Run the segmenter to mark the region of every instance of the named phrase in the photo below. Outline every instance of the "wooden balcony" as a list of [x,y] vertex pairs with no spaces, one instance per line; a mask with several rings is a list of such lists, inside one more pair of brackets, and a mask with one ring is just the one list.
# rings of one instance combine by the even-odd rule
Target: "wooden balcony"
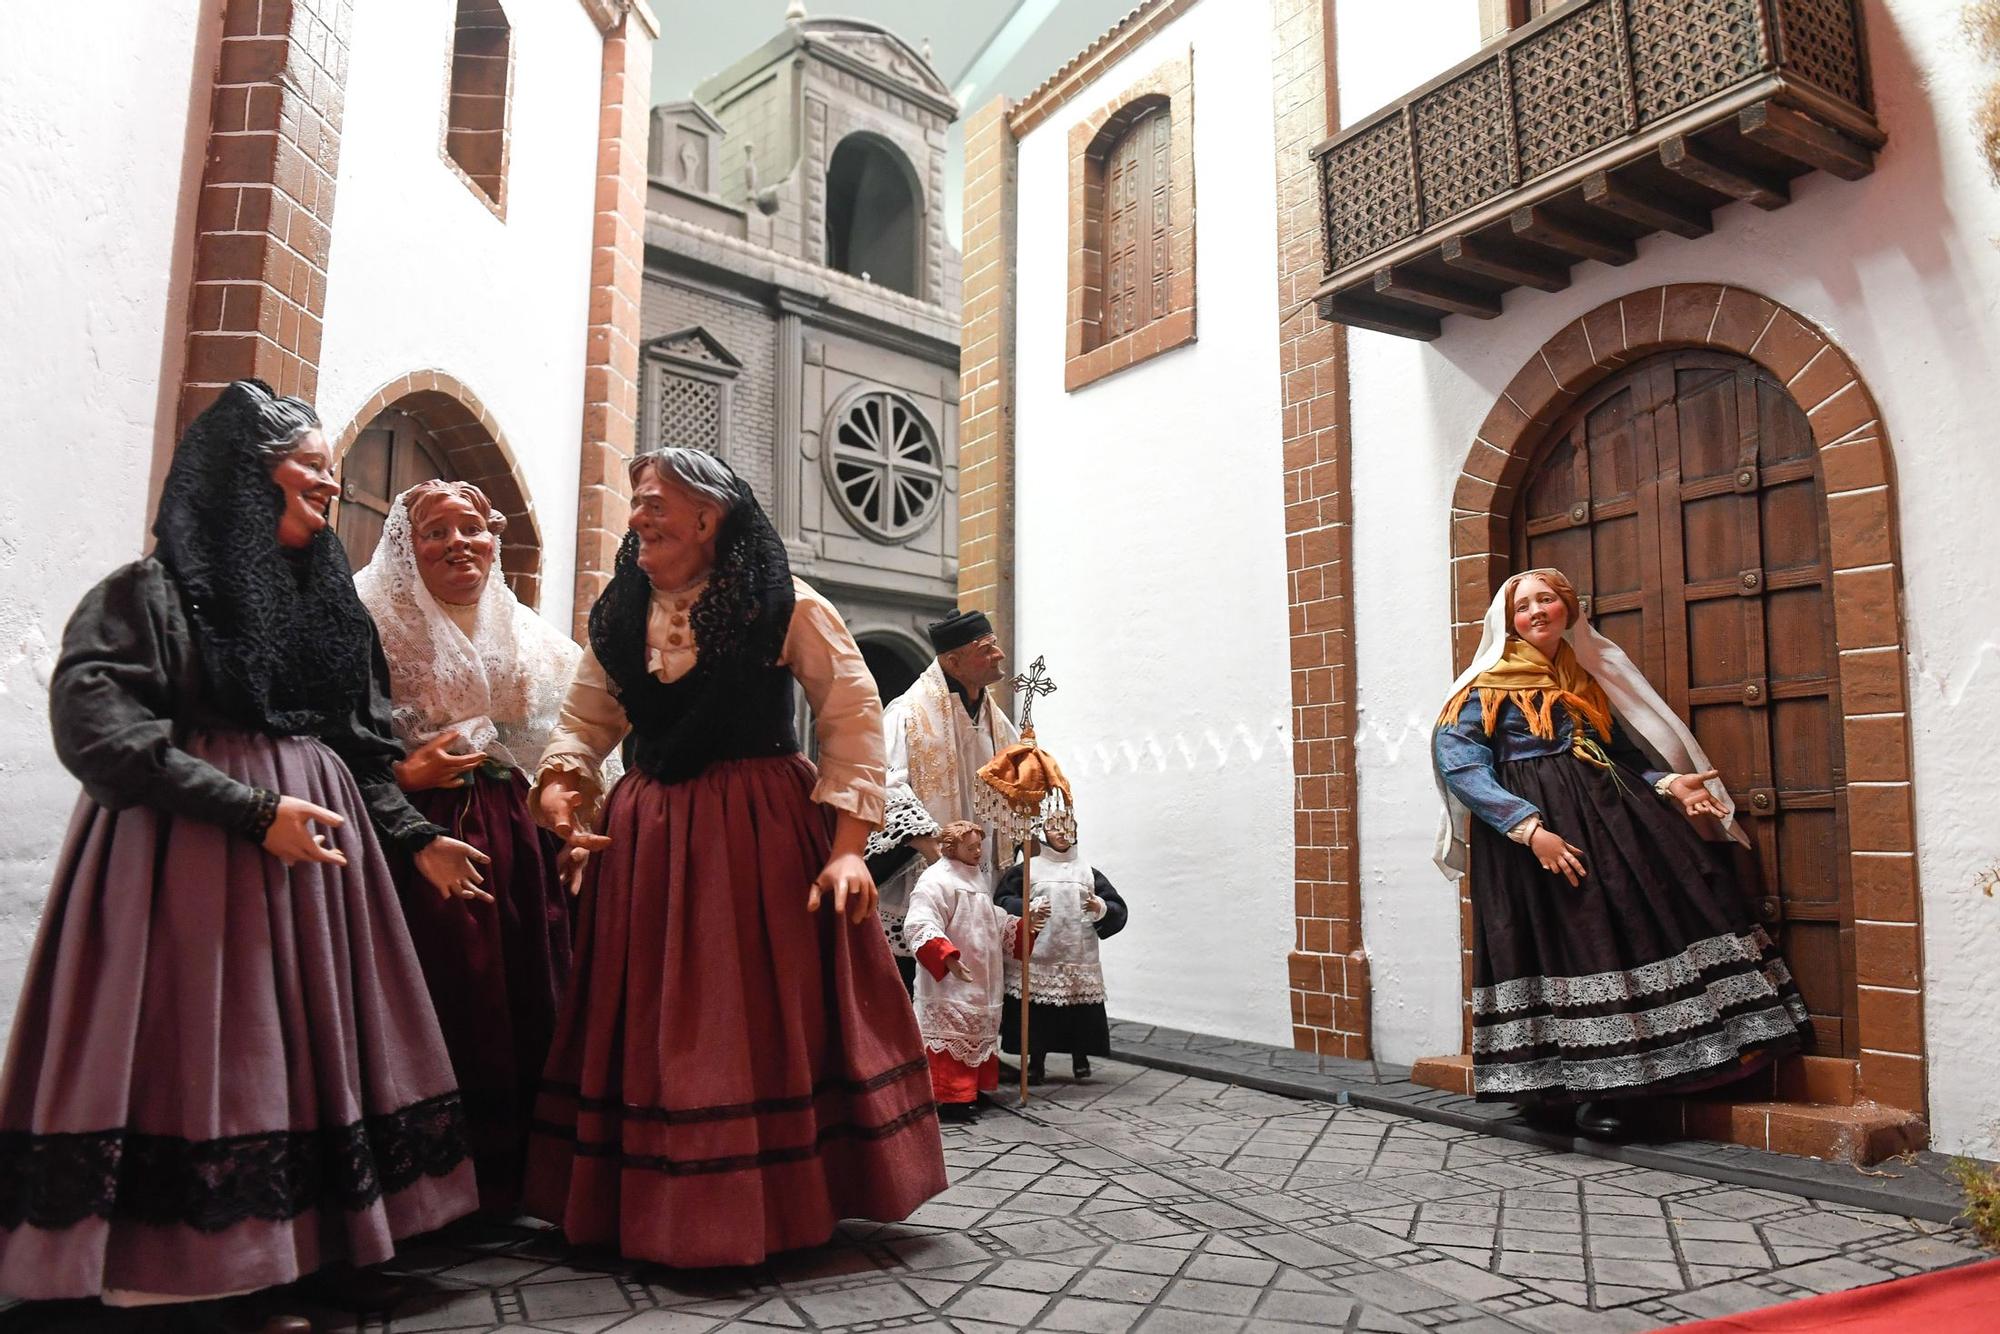
[[1572,0],[1317,147],[1326,259],[1316,300],[1323,319],[1420,339],[1436,338],[1447,315],[1495,318],[1511,288],[1563,289],[1573,265],[1588,258],[1615,265],[1633,260],[1637,238],[1662,230],[1694,238],[1710,231],[1712,210],[1738,199],[1772,210],[1789,203],[1791,179],[1818,168],[1850,181],[1867,174],[1885,137],[1873,118],[1863,36],[1855,0]]

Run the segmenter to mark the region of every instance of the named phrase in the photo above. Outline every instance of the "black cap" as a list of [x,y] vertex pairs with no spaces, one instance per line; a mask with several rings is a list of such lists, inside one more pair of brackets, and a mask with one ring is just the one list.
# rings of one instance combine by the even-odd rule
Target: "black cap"
[[928,635],[934,652],[941,655],[971,643],[994,632],[991,623],[985,612],[975,609],[956,612],[928,626]]

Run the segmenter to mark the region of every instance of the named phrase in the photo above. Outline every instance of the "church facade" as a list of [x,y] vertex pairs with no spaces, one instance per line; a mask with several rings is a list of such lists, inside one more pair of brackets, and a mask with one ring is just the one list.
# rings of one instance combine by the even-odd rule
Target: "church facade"
[[959,260],[946,235],[943,207],[945,136],[957,106],[924,56],[887,31],[856,20],[793,18],[777,36],[695,89],[694,98],[653,108],[649,149],[638,433],[640,446],[693,445],[718,453],[750,481],[789,546],[794,569],[835,601],[855,633],[886,699],[900,693],[929,659],[922,626],[954,606],[957,581]]

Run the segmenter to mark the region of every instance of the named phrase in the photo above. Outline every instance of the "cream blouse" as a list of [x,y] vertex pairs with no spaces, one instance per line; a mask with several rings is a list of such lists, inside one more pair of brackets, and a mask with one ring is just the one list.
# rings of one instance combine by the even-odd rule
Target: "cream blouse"
[[[873,677],[838,611],[809,585],[794,578],[795,606],[778,662],[792,672],[812,708],[819,751],[819,774],[812,798],[879,827],[883,818],[885,762],[881,705]],[[556,769],[580,776],[588,804],[594,806],[600,792],[599,766],[630,732],[630,723],[594,651],[586,647],[538,770],[537,782]],[[688,616],[705,580],[680,590],[653,590],[647,625],[648,667],[663,682],[677,681],[693,668],[697,657]]]

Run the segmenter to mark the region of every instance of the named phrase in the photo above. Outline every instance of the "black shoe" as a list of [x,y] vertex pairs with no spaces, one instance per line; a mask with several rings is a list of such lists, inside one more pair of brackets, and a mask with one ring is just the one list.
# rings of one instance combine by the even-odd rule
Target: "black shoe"
[[976,1103],[941,1103],[937,1105],[937,1115],[941,1122],[952,1124],[972,1124],[978,1121],[978,1112]]
[[1576,1111],[1575,1120],[1576,1130],[1592,1139],[1615,1140],[1623,1138],[1626,1133],[1626,1123],[1608,1103],[1593,1100],[1579,1105]]
[[1075,1054],[1072,1061],[1073,1077],[1080,1082],[1090,1080],[1092,1071],[1088,1057],[1083,1054]]
[[1042,1057],[1037,1056],[1031,1059],[1028,1068],[1028,1085],[1033,1086],[1041,1085],[1046,1082],[1045,1063]]

